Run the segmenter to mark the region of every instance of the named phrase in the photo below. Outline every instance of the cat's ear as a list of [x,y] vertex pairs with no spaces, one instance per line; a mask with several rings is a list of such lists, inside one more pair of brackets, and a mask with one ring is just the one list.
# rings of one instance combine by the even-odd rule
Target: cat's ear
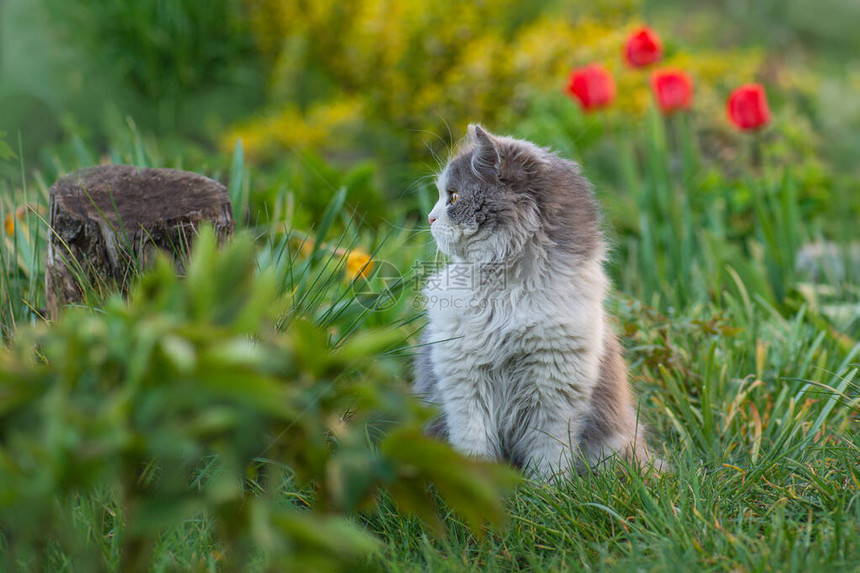
[[500,174],[500,165],[501,161],[499,152],[495,140],[482,128],[476,124],[469,124],[468,131],[471,139],[475,145],[475,149],[473,153],[471,162],[472,168],[476,173],[483,175],[488,175],[498,178]]

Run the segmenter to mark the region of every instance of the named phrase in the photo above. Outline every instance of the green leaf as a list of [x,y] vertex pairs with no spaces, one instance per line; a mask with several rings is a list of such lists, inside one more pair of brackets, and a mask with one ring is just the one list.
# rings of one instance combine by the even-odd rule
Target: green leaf
[[7,133],[3,131],[0,131],[0,160],[17,159],[17,155],[9,144],[5,140]]
[[503,498],[522,480],[518,472],[504,465],[466,458],[454,451],[449,445],[427,437],[417,428],[404,427],[394,431],[386,437],[380,445],[380,451],[395,467],[400,475],[411,479],[400,482],[391,490],[395,501],[399,500],[420,516],[426,516],[433,502],[429,497],[421,498],[420,493],[425,486],[424,480],[435,485],[446,502],[463,517],[475,535],[481,536],[484,524],[501,525],[505,517]]
[[309,555],[327,556],[334,561],[348,562],[362,559],[380,551],[381,543],[373,536],[343,518],[317,515],[292,511],[281,511],[272,516],[272,523],[280,532],[288,538],[300,559]]
[[232,207],[233,216],[236,221],[242,221],[247,208],[248,199],[246,191],[245,179],[244,160],[243,144],[241,139],[237,139],[234,149],[230,170],[230,178],[228,187],[228,191]]
[[313,253],[311,257],[311,262],[316,262],[320,257],[323,252],[321,247],[330,228],[336,217],[340,212],[346,199],[347,191],[345,187],[341,187],[334,195],[329,203],[317,228],[316,233]]

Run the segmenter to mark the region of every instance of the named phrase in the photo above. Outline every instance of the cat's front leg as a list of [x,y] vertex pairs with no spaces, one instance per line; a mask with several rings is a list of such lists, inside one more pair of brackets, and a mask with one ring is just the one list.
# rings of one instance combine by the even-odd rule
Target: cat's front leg
[[579,446],[580,438],[590,413],[590,402],[591,390],[590,386],[556,385],[546,384],[534,399],[535,409],[530,418],[530,422],[523,432],[523,436],[518,449],[525,460],[524,467],[541,478],[547,480],[558,479],[584,466]]
[[577,439],[582,427],[578,413],[568,417],[559,412],[549,412],[545,411],[542,423],[532,425],[526,431],[526,435],[523,441],[526,451],[524,468],[545,480],[553,480],[567,475],[576,466],[577,446]]
[[498,433],[492,422],[487,406],[475,392],[464,395],[457,392],[457,396],[449,396],[444,405],[445,416],[448,426],[448,438],[453,447],[462,454],[483,459],[495,459],[499,457],[500,451]]

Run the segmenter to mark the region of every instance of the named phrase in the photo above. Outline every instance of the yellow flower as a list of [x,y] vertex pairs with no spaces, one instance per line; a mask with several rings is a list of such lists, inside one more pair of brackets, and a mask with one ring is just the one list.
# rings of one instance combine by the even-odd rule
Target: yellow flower
[[367,278],[372,270],[374,265],[371,256],[359,250],[354,250],[347,253],[346,270],[346,274],[351,280],[355,280],[359,278]]
[[[23,221],[25,216],[27,213],[27,205],[19,205],[13,212],[8,214],[4,219],[4,229],[8,236],[13,236],[14,234],[16,225],[15,218],[22,220],[22,232],[26,232],[26,225]],[[39,209],[40,213],[44,209]]]
[[307,238],[300,243],[300,251],[301,255],[305,257],[309,257],[313,253],[314,247],[314,242],[311,238]]

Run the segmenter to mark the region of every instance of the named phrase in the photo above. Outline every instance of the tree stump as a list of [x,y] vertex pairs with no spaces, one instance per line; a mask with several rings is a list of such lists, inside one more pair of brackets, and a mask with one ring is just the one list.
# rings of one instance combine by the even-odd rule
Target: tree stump
[[218,182],[194,173],[170,169],[140,168],[124,165],[104,165],[78,170],[57,180],[50,190],[50,238],[48,244],[46,267],[46,301],[50,316],[55,319],[64,305],[83,301],[87,288],[102,292],[107,288],[118,288],[125,293],[137,269],[151,261],[158,249],[171,254],[180,270],[198,226],[206,222],[211,223],[219,240],[224,241],[231,236],[235,225],[227,189]]

